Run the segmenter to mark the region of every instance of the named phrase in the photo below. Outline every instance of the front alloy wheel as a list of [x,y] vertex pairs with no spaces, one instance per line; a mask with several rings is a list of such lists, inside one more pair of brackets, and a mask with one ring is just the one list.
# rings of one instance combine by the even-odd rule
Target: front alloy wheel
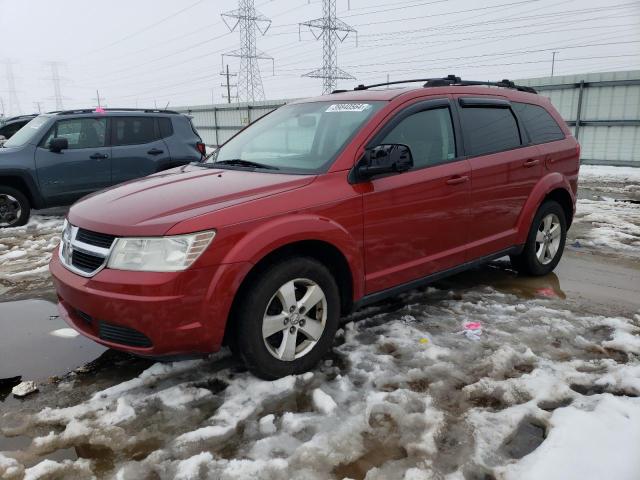
[[299,278],[287,282],[278,289],[271,299],[263,316],[262,333],[267,350],[276,358],[283,361],[292,361],[305,355],[314,348],[325,329],[327,316],[327,302],[326,297],[321,287],[310,279]]
[[315,259],[301,256],[281,261],[252,274],[243,287],[228,325],[232,345],[251,372],[264,379],[274,379],[293,374],[299,374],[312,369],[331,346],[338,326],[340,314],[340,295],[336,281],[327,267]]
[[0,228],[15,227],[25,225],[29,219],[30,213],[30,206],[29,201],[25,195],[20,191],[12,187],[0,185]]

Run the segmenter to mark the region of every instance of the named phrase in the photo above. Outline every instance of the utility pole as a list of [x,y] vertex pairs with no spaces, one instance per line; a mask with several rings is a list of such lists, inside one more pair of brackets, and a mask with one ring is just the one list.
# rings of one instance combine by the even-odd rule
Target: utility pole
[[97,107],[98,109],[102,108],[102,105],[105,99],[105,98],[100,96],[99,91],[100,90],[96,90],[96,97],[93,99],[97,101]]
[[51,70],[51,80],[53,88],[55,105],[55,110],[60,111],[64,109],[63,104],[63,97],[61,89],[61,82],[60,73],[59,69],[62,63],[53,61],[55,62],[49,62],[48,64]]
[[239,101],[250,102],[257,100],[264,100],[265,96],[258,60],[271,60],[274,70],[274,59],[265,53],[258,50],[256,46],[257,31],[262,35],[266,34],[271,24],[271,20],[256,10],[254,0],[239,0],[237,9],[230,11],[221,15],[223,21],[232,32],[238,28],[240,35],[240,48],[227,53],[222,54],[222,63],[224,69],[224,56],[240,57],[240,66],[238,74],[237,90]]
[[222,96],[227,99],[227,103],[231,103],[231,87],[237,87],[237,85],[232,85],[230,82],[230,77],[235,76],[237,76],[237,74],[230,74],[229,70],[229,66],[227,63],[226,68],[226,72],[224,71],[220,73],[221,76],[226,77],[226,80],[224,84],[221,84],[222,87],[226,87],[226,96],[224,93]]
[[342,79],[354,79],[353,76],[338,67],[337,56],[337,40],[342,43],[351,32],[355,33],[357,42],[357,32],[355,29],[336,17],[336,0],[322,0],[323,10],[323,17],[299,24],[299,38],[301,35],[300,30],[302,26],[307,26],[317,40],[322,38],[323,46],[323,63],[322,67],[303,75],[307,77],[323,79],[323,94],[328,94],[337,88],[337,80]]
[[5,115],[4,101],[2,97],[0,97],[0,118],[4,117]]
[[41,106],[41,102],[34,102],[34,105],[37,109],[38,113],[42,113]]
[[555,58],[557,53],[558,53],[557,51],[553,51],[552,54],[552,58],[551,73],[551,77],[555,76],[554,75]]
[[16,115],[22,113],[22,112],[18,97],[15,83],[15,79],[13,69],[14,62],[8,59],[4,61],[5,65],[5,74],[6,82],[8,86],[8,103],[7,110],[12,113]]

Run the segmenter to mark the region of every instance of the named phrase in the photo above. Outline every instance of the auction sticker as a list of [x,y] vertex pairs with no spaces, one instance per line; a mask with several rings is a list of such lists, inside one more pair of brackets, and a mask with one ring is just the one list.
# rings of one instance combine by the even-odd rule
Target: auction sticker
[[326,112],[362,112],[366,110],[372,106],[370,104],[362,103],[347,103],[343,104],[334,104],[330,106],[326,109]]

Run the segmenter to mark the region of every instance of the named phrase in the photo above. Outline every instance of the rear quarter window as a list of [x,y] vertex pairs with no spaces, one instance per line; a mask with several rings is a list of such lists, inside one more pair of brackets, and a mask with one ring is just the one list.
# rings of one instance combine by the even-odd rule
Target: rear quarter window
[[171,119],[166,117],[158,117],[158,122],[159,130],[161,138],[167,138],[173,134],[173,129]]
[[532,144],[537,144],[546,143],[564,139],[565,135],[556,121],[546,109],[537,105],[522,103],[512,103],[513,107],[516,112],[523,123],[526,131],[530,138]]
[[521,147],[521,139],[516,119],[510,108],[484,107],[462,107],[461,112],[466,155],[476,156],[499,152]]

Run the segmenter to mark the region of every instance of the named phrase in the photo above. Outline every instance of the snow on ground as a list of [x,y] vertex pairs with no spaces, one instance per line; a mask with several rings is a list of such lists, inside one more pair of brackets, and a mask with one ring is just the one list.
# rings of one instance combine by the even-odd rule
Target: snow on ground
[[605,197],[597,200],[583,199],[578,200],[575,218],[576,231],[569,232],[571,238],[568,243],[578,242],[579,246],[607,252],[619,252],[629,256],[640,257],[640,203],[633,203]]
[[578,248],[586,248],[597,253],[616,254],[635,259],[640,259],[640,168],[626,167],[594,166],[587,165],[580,168],[579,195],[574,223],[569,233],[568,244]]
[[[567,301],[542,295],[529,301],[484,286],[461,290],[429,288],[354,314],[339,334],[334,351],[311,373],[266,383],[243,371],[225,351],[207,360],[154,365],[132,379],[83,397],[73,393],[77,377],[69,377],[57,387],[55,406],[2,419],[2,435],[32,437],[30,445],[18,452],[3,452],[0,468],[26,471],[25,478],[38,478],[44,472],[62,472],[73,478],[92,476],[117,478],[306,479],[356,478],[379,479],[518,479],[531,478],[635,480],[640,469],[637,449],[640,444],[640,398],[640,361],[634,341],[614,342],[622,336],[640,337],[640,314],[629,318],[578,314]],[[41,460],[52,453],[74,447],[82,459],[61,461]],[[462,333],[467,322],[480,322],[483,332],[475,341]]]
[[63,221],[62,216],[46,215],[33,215],[25,226],[7,229],[2,229],[0,236],[0,296],[23,296],[50,283],[48,269],[48,264],[53,250],[59,242]]

